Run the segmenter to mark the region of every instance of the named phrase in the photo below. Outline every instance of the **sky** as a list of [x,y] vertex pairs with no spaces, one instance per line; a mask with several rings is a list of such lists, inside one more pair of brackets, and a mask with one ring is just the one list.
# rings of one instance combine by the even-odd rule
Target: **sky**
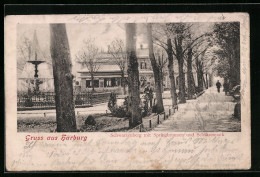
[[[69,42],[72,61],[73,66],[75,66],[75,56],[78,52],[78,51],[82,49],[84,39],[86,39],[90,37],[95,39],[95,44],[106,51],[109,44],[116,38],[123,39],[121,40],[125,41],[125,24],[66,24],[66,28]],[[18,45],[21,44],[22,38],[26,37],[31,40],[33,39],[34,30],[36,32],[39,43],[40,48],[44,51],[48,51],[50,47],[50,32],[48,24],[17,24],[17,33]],[[146,39],[146,30],[144,24],[137,24],[137,46],[140,46],[140,44],[145,44],[147,40]],[[200,23],[197,29],[197,33],[202,33],[210,29],[211,23]],[[71,69],[75,72],[75,68]]]

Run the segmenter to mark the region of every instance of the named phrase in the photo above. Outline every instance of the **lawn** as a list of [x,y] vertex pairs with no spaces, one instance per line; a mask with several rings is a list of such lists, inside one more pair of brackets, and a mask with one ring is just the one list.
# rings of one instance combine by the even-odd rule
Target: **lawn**
[[[85,125],[85,120],[87,119],[88,115],[77,115],[76,118],[77,125],[79,133],[80,132],[103,132],[124,131],[128,131],[129,122],[127,118],[120,118],[114,117],[110,114],[92,114],[96,122],[96,125],[94,126],[89,125]],[[56,132],[56,120],[55,116],[42,117],[38,117],[34,116],[36,117],[31,117],[19,119],[19,117],[17,122],[18,132]]]

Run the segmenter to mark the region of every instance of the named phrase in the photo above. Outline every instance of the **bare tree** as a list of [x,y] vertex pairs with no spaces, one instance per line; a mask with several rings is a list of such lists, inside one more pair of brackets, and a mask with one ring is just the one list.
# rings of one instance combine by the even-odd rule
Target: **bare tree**
[[56,117],[57,123],[57,132],[73,132],[77,131],[76,121],[75,116],[75,106],[73,96],[73,76],[71,72],[72,66],[70,52],[69,43],[67,35],[66,28],[65,24],[50,24],[50,48],[53,65],[54,82],[55,90]]
[[138,63],[136,53],[136,24],[132,23],[127,23],[126,25],[125,23],[126,29],[126,47],[128,66],[128,79],[129,85],[128,83],[129,101],[128,100],[129,108],[130,113],[131,111],[131,116],[129,119],[129,127],[132,128],[142,123],[141,111],[140,104],[140,87],[139,76]]
[[125,72],[126,68],[127,56],[125,50],[125,45],[123,41],[124,40],[119,39],[115,39],[115,40],[111,42],[111,43],[108,47],[108,53],[115,59],[115,63],[117,64],[120,69],[121,73],[121,85],[123,88],[124,95],[125,93],[126,95],[125,78]]
[[175,82],[174,71],[174,63],[173,52],[173,48],[172,44],[171,39],[167,30],[166,25],[154,25],[153,31],[155,35],[153,35],[154,43],[156,45],[162,48],[166,51],[167,55],[168,63],[168,71],[170,82],[171,87],[170,91],[172,100],[172,105],[173,107],[177,105],[177,99]]
[[89,72],[91,77],[91,81],[92,91],[94,91],[94,86],[95,88],[94,81],[94,74],[99,70],[100,64],[97,59],[99,53],[99,49],[95,44],[95,40],[91,38],[87,38],[89,39],[83,41],[84,45],[82,49],[83,50],[80,50],[76,56],[76,62],[81,64],[82,66],[86,66]]
[[215,23],[214,26],[214,40],[215,44],[217,44],[219,48],[218,52],[216,52],[216,55],[218,55],[219,61],[219,63],[217,67],[217,72],[218,76],[223,77],[229,80],[229,87],[232,88],[235,86],[240,84],[240,27],[239,22],[227,22],[223,23]]
[[[25,64],[26,64],[26,61],[30,60],[31,50],[31,45],[32,41],[28,38],[27,37],[23,37],[20,43],[20,40],[17,46],[17,52],[18,50],[17,55],[18,59],[17,60],[17,67],[18,71],[22,72],[23,69]],[[20,74],[19,72],[16,74]]]
[[[204,84],[205,88],[208,88],[208,82],[205,80],[204,75],[208,69],[209,65],[209,61],[211,61],[211,58],[209,59],[206,58],[205,55],[207,51],[211,46],[212,48],[212,43],[210,39],[211,38],[206,37],[205,38],[201,40],[201,44],[199,46],[193,47],[193,51],[192,56],[194,60],[194,65],[196,70],[198,83],[198,90],[200,93],[203,89],[204,88],[203,86]],[[206,77],[207,79],[207,76]]]
[[160,68],[160,60],[156,61],[154,53],[153,45],[152,32],[152,26],[151,24],[147,24],[147,35],[149,51],[149,56],[153,70],[155,82],[156,100],[157,100],[156,109],[158,114],[164,111],[163,101],[162,96],[162,81],[163,83],[162,76],[162,72]]
[[176,58],[178,60],[179,80],[179,101],[180,103],[184,103],[186,102],[185,95],[185,77],[183,68],[184,66],[184,61],[185,55],[188,51],[189,49],[194,47],[195,46],[200,44],[200,39],[209,34],[205,33],[200,35],[193,35],[191,31],[191,29],[193,25],[192,23],[168,23],[167,25],[166,23],[167,30],[170,34],[173,39],[173,54]]
[[167,74],[166,70],[165,66],[166,67],[168,62],[167,59],[167,55],[165,54],[166,52],[160,47],[161,48],[154,46],[154,54],[157,66],[159,69],[160,73],[161,85],[162,85],[161,88],[163,93],[164,84],[163,81],[164,80],[164,76]]
[[196,90],[194,78],[192,68],[192,62],[193,52],[192,48],[189,48],[187,54],[187,83],[188,87],[187,91],[188,99],[192,99],[192,97],[196,92]]

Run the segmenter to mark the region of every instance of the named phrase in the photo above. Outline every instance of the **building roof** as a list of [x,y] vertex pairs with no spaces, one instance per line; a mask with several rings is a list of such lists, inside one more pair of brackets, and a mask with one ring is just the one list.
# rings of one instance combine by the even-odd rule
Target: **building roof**
[[[118,65],[108,64],[101,64],[99,67],[98,71],[96,72],[119,72],[121,71]],[[88,68],[86,67],[78,71],[80,73],[85,72],[89,72]]]
[[136,52],[137,58],[148,58],[149,56],[149,52],[148,48],[139,49],[141,48],[137,49],[136,48]]

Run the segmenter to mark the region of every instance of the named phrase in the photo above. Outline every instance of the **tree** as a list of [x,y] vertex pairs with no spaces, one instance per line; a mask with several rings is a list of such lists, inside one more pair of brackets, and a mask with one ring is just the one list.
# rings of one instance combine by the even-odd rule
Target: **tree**
[[183,23],[172,23],[165,25],[167,26],[167,30],[172,34],[173,38],[173,48],[175,49],[175,53],[173,50],[173,53],[175,56],[178,62],[179,81],[179,101],[180,103],[184,103],[186,102],[185,95],[185,77],[183,69],[184,63],[184,54],[187,49],[184,48],[185,39],[190,35],[189,32],[189,27],[187,24]]
[[120,69],[121,73],[121,85],[123,88],[124,95],[125,93],[126,95],[125,78],[125,71],[126,67],[127,57],[125,50],[125,45],[123,41],[124,40],[119,39],[115,39],[115,40],[111,42],[111,43],[108,47],[108,53],[115,59],[115,63],[117,64]]
[[175,87],[174,67],[173,56],[172,43],[170,38],[168,38],[167,41],[167,47],[168,63],[168,69],[171,87],[171,93],[172,103],[172,107],[176,106],[177,104],[176,85]]
[[99,70],[100,64],[97,59],[99,53],[99,49],[95,44],[95,40],[91,38],[87,38],[89,39],[83,41],[84,45],[81,51],[80,50],[76,56],[76,62],[81,64],[82,66],[86,66],[91,76],[91,82],[92,90],[93,92],[95,87],[94,82],[94,74]]
[[[229,80],[230,88],[234,87],[236,85],[240,84],[240,26],[239,22],[227,22],[223,23],[216,23],[214,26],[214,40],[219,47],[218,51],[215,53],[218,55],[219,63],[218,61],[219,66],[218,67],[218,71],[220,77],[222,72],[227,73],[227,76],[226,76]],[[224,65],[227,64],[229,65]]]
[[179,102],[181,103],[185,103],[186,101],[185,94],[186,96],[185,87],[186,89],[185,85],[184,64],[184,59],[187,52],[195,46],[200,45],[200,39],[209,34],[207,33],[201,34],[199,35],[195,34],[193,29],[193,34],[191,29],[194,24],[190,23],[168,23],[166,24],[167,30],[170,34],[172,39],[173,39],[173,54],[176,58],[178,61],[179,81]]
[[[205,55],[208,50],[208,49],[212,47],[212,42],[210,39],[210,38],[205,37],[204,39],[202,38],[201,44],[198,46],[194,47],[193,51],[194,51],[193,55],[194,61],[194,66],[196,70],[198,83],[198,90],[199,92],[203,91],[203,84],[207,89],[208,87],[208,83],[205,79],[203,75],[208,73],[209,69],[211,66],[211,58],[205,56]],[[206,77],[207,79],[207,74]]]
[[160,69],[160,65],[162,66],[160,63],[160,58],[157,63],[156,61],[153,48],[152,32],[152,28],[151,24],[147,24],[147,34],[148,44],[149,52],[149,56],[153,70],[155,82],[156,98],[157,101],[156,108],[158,114],[164,111],[163,101],[162,94],[162,81],[163,83],[162,76],[162,72]]
[[177,99],[175,82],[174,71],[174,65],[173,50],[171,38],[168,36],[170,36],[165,24],[161,25],[162,24],[155,24],[153,30],[153,34],[154,44],[162,48],[166,51],[167,55],[168,65],[168,71],[170,82],[171,87],[170,92],[171,93],[172,105],[173,107],[177,105]]
[[132,128],[142,123],[141,111],[140,104],[140,87],[139,76],[138,63],[136,53],[136,24],[132,23],[127,23],[126,25],[125,23],[126,29],[126,50],[128,66],[128,83],[129,81],[128,88],[129,95],[128,106],[129,106],[128,110],[130,111],[131,115],[129,119],[129,127]]
[[167,73],[166,68],[168,62],[167,59],[165,52],[166,53],[161,47],[154,46],[154,54],[157,66],[159,68],[161,83],[162,86],[161,87],[162,90],[160,91],[163,92],[164,84],[163,82],[164,78],[164,77]]
[[50,47],[51,55],[53,66],[54,81],[55,91],[56,116],[57,124],[57,132],[76,132],[77,130],[75,115],[73,93],[73,76],[71,72],[72,66],[70,52],[69,43],[67,35],[66,28],[65,24],[50,24]]
[[187,54],[187,82],[188,87],[187,91],[188,99],[192,99],[192,97],[196,92],[195,83],[193,75],[192,66],[192,61],[193,53],[192,48],[189,48]]

